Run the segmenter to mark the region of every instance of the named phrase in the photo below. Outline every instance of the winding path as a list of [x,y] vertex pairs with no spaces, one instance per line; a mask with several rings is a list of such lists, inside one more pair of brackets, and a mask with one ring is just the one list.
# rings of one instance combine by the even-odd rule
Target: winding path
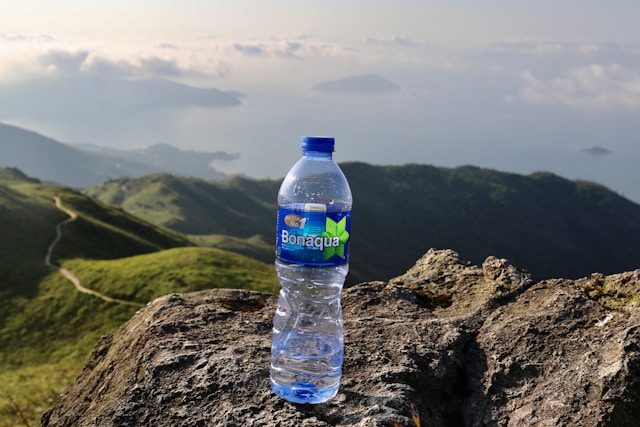
[[59,197],[55,196],[54,198],[55,206],[70,217],[56,225],[56,237],[49,247],[45,259],[45,264],[50,267],[54,268],[60,272],[63,276],[71,282],[79,292],[95,296],[105,301],[110,302],[140,307],[143,305],[141,304],[129,301],[112,298],[96,291],[85,287],[77,276],[68,270],[51,262],[52,252],[62,236],[62,226],[78,218],[76,213],[64,207]]

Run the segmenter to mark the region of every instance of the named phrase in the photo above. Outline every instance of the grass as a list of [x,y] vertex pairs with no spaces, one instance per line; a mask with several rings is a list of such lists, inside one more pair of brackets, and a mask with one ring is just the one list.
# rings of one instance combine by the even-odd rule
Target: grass
[[50,270],[49,275],[43,279],[35,296],[30,298],[20,297],[12,300],[15,309],[3,314],[4,320],[0,328],[0,363],[4,369],[12,369],[64,360],[76,361],[86,355],[102,334],[113,331],[135,313],[135,307],[105,302],[96,297],[78,292],[73,285],[55,270]]
[[51,270],[38,287],[36,294],[32,298],[20,297],[12,298],[13,309],[4,313],[0,330],[0,426],[37,425],[42,412],[51,405],[55,397],[79,374],[86,356],[102,335],[111,332],[133,315],[135,308],[118,304],[108,303],[94,297],[77,292],[70,283],[55,271]]
[[[50,271],[33,298],[13,298],[14,307],[0,329],[0,385],[0,426],[36,425],[43,409],[49,407],[54,399],[79,373],[86,356],[103,334],[112,332],[133,315],[137,308],[130,306],[105,302],[95,297],[77,292],[70,283],[55,271]],[[77,259],[63,261],[63,265],[75,273],[86,286],[114,297],[143,303],[159,296],[174,292],[187,292],[218,287],[241,288],[276,293],[278,286],[273,267],[243,256],[215,249],[190,247],[173,249],[116,260],[96,261]]]
[[32,295],[39,281],[46,272],[43,262],[48,246],[55,236],[55,223],[65,218],[63,214],[56,209],[51,199],[44,197],[37,192],[38,185],[27,184],[8,187],[0,185],[0,221],[1,226],[0,243],[0,293],[4,300],[12,295],[20,295],[27,296]]
[[[46,252],[55,235],[55,225],[68,217],[54,207],[53,196],[59,196],[65,206],[78,214],[78,218],[63,227],[63,237],[54,250],[53,261],[64,266],[79,276],[85,286],[115,298],[138,302],[140,306],[156,297],[173,292],[187,292],[218,287],[245,288],[275,293],[278,287],[273,266],[237,254],[214,248],[196,247],[182,234],[156,226],[69,188],[41,184],[12,171],[0,168],[0,294],[0,426],[38,426],[41,414],[79,373],[89,352],[103,335],[114,331],[134,314],[138,307],[104,301],[96,297],[78,292],[71,283],[55,270],[43,264]],[[231,246],[261,244],[259,239],[249,238],[233,242]],[[214,244],[229,246],[222,239]]]
[[82,363],[72,364],[65,362],[49,363],[33,366],[29,366],[0,374],[0,427],[34,426],[38,425],[41,414],[52,405],[62,389],[70,385],[77,376],[82,366]]
[[247,257],[213,248],[190,247],[172,249],[154,253],[115,260],[91,261],[80,259],[67,260],[62,263],[64,267],[74,272],[86,286],[114,298],[144,303],[162,295],[174,292],[189,292],[214,288],[243,288],[272,293],[276,293],[279,288],[274,268],[270,265],[256,261]]
[[[61,392],[80,371],[86,356],[103,334],[112,332],[135,313],[136,307],[105,302],[95,297],[77,292],[70,283],[55,271],[50,271],[33,298],[17,298],[13,300],[15,307],[0,329],[0,382],[3,386],[0,398],[0,425],[26,425],[22,418],[26,417],[30,425],[36,425],[43,409],[50,406],[54,397]],[[77,259],[64,261],[63,265],[79,276],[86,286],[114,297],[144,303],[158,296],[174,292],[187,292],[218,287],[251,289],[275,293],[278,287],[273,267],[242,256],[215,249],[213,248],[178,248],[116,260],[96,261]]]
[[153,252],[163,249],[179,246],[186,246],[191,244],[182,234],[149,223],[125,212],[121,209],[107,205],[83,194],[66,188],[48,189],[51,196],[58,195],[65,206],[78,214],[77,220],[70,223],[65,227],[65,237],[57,250],[62,258],[79,257],[93,259],[113,259]]

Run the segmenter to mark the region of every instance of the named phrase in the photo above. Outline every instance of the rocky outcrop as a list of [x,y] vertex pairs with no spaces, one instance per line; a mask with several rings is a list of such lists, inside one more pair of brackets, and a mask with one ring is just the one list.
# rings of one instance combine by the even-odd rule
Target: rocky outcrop
[[640,270],[609,276],[596,275],[575,281],[559,279],[535,283],[528,275],[505,260],[489,257],[480,268],[460,259],[455,252],[430,250],[409,272],[388,282],[367,282],[344,291],[345,355],[343,383],[337,398],[320,405],[293,405],[274,396],[269,389],[270,332],[276,301],[275,296],[238,290],[214,290],[188,294],[171,294],[150,303],[114,334],[104,337],[91,354],[82,373],[43,417],[43,426],[419,426],[637,426],[640,418]]

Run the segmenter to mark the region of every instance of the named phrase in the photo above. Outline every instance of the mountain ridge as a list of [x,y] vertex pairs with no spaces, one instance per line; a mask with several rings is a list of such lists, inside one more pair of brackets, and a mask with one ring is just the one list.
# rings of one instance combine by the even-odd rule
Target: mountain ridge
[[228,176],[219,172],[209,165],[214,160],[229,161],[236,157],[225,152],[203,153],[184,151],[171,146],[158,144],[143,150],[132,151],[108,149],[101,150],[87,150],[68,145],[34,131],[27,130],[16,126],[0,123],[0,167],[14,167],[28,175],[44,181],[54,182],[76,188],[85,188],[115,177],[127,176],[138,177],[154,173],[163,172],[187,175],[192,174],[208,179],[224,179]]
[[[350,271],[350,282],[390,278],[402,272],[428,247],[450,247],[474,262],[480,262],[491,254],[511,259],[531,270],[537,278],[576,278],[598,271],[609,274],[638,267],[633,251],[640,250],[640,206],[598,184],[579,180],[571,181],[550,173],[540,172],[526,176],[470,166],[443,168],[428,165],[378,166],[348,161],[341,166],[350,183],[354,199]],[[272,241],[275,231],[276,196],[280,180],[235,179],[225,183],[214,183],[163,175],[154,175],[133,180],[114,180],[88,189],[87,193],[107,203],[113,203],[150,221],[191,234],[216,234],[247,238],[259,234],[264,241]],[[273,251],[263,251],[262,260],[273,259]],[[210,207],[204,210],[191,210],[194,205]],[[245,201],[227,201],[232,196]],[[557,253],[563,254],[564,259],[556,258]],[[619,252],[621,246],[630,250]]]

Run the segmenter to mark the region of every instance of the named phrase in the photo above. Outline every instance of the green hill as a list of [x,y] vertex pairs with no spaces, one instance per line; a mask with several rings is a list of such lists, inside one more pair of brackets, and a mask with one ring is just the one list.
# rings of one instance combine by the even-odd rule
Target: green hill
[[272,195],[278,190],[279,183],[272,181],[254,181],[240,178],[236,178],[224,183],[210,182],[195,178],[180,177],[164,174],[156,174],[134,179],[125,178],[107,181],[87,189],[86,193],[106,203],[119,206],[128,212],[154,223],[188,234],[202,235],[209,234],[221,234],[244,238],[257,234],[263,234],[275,221],[275,202]]
[[353,239],[352,251],[354,258],[364,254],[366,258],[354,260],[354,267],[368,277],[384,277],[401,273],[430,247],[455,249],[463,258],[479,264],[489,255],[507,258],[517,265],[530,270],[537,279],[558,277],[575,278],[587,276],[594,272],[609,274],[639,268],[640,264],[636,255],[640,249],[640,206],[595,183],[580,181],[570,181],[549,173],[537,173],[527,176],[468,166],[451,169],[420,165],[381,167],[351,162],[343,166],[354,192]]
[[106,203],[121,207],[128,212],[148,221],[189,235],[192,242],[199,246],[207,246],[239,253],[267,263],[272,263],[274,251],[273,244],[274,238],[270,232],[276,221],[276,205],[274,195],[279,189],[279,181],[263,181],[240,178],[234,178],[225,182],[213,182],[164,174],[155,174],[135,179],[126,178],[108,181],[87,189],[85,193]]
[[[0,426],[35,425],[40,413],[50,405],[55,397],[78,373],[88,352],[102,335],[113,331],[146,302],[158,296],[173,292],[187,292],[216,287],[233,287],[275,292],[278,284],[272,266],[237,254],[208,248],[196,248],[181,234],[152,224],[66,187],[43,185],[18,171],[0,168]],[[95,296],[79,292],[72,283],[44,262],[47,251],[56,236],[56,225],[69,217],[54,206],[53,196],[59,197],[65,207],[77,214],[77,218],[62,227],[62,237],[52,253],[52,261],[74,273],[85,287],[109,297],[129,302],[125,304],[106,301]]]
[[[638,268],[637,254],[640,249],[640,206],[595,183],[567,180],[549,173],[538,173],[527,176],[467,166],[450,169],[424,165],[374,166],[361,163],[346,163],[341,165],[350,183],[354,197],[350,283],[366,280],[382,280],[401,274],[431,247],[453,249],[474,263],[482,263],[489,254],[504,257],[529,270],[539,279],[556,277],[575,278],[588,275],[593,272],[612,273]],[[139,179],[110,181],[90,188],[88,193],[103,201],[117,205],[149,221],[192,234],[216,234],[218,238],[198,237],[200,243],[214,246],[223,240],[220,235],[243,239],[245,244],[226,248],[270,262],[273,258],[273,244],[275,229],[275,203],[279,182],[237,179],[227,183],[212,183],[163,175],[155,175]],[[253,246],[245,242],[251,236],[263,246]]]
[[9,183],[40,183],[40,180],[30,177],[25,174],[20,170],[16,168],[0,168],[0,182]]
[[216,249],[200,247],[189,247],[172,249],[154,253],[114,260],[96,261],[89,261],[82,259],[65,260],[62,265],[75,273],[86,286],[115,298],[136,302],[143,304],[160,296],[175,292],[187,292],[215,288],[241,288],[276,293],[279,287],[271,266],[241,255]]
[[0,290],[2,294],[28,294],[36,289],[42,278],[48,274],[50,269],[43,264],[48,247],[56,236],[55,225],[68,217],[54,206],[53,197],[58,195],[65,205],[77,213],[79,218],[65,226],[65,238],[61,240],[52,258],[54,262],[62,257],[96,259],[112,259],[147,253],[178,246],[186,246],[190,244],[184,237],[175,232],[158,227],[135,217],[118,208],[101,203],[67,187],[45,185],[26,180],[16,180],[14,175],[13,180],[0,180],[0,222],[2,229],[2,238],[0,242]]

